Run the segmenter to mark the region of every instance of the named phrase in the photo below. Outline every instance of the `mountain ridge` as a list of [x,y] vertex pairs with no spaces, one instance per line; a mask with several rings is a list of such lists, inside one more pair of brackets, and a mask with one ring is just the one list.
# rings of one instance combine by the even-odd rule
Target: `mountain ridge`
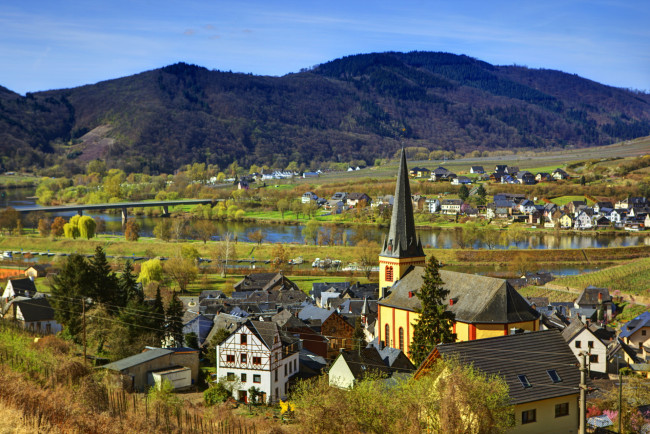
[[[345,56],[300,72],[277,77],[210,70],[200,66],[178,63],[132,75],[74,88],[31,93],[23,97],[4,88],[0,88],[0,149],[5,167],[35,168],[60,164],[77,170],[91,158],[105,158],[111,167],[119,167],[129,171],[170,172],[186,163],[203,162],[224,167],[235,159],[243,166],[266,164],[284,168],[291,160],[312,168],[324,161],[367,160],[390,156],[402,145],[463,152],[483,150],[601,145],[650,134],[650,95],[608,86],[560,71],[512,66],[496,66],[468,56],[437,52],[387,52]],[[102,126],[102,137],[93,136],[93,145],[86,149],[84,135]]]

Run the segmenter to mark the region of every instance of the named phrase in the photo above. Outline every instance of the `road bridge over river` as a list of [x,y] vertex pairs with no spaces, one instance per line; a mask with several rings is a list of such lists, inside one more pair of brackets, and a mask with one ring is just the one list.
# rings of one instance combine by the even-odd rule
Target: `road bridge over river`
[[20,207],[15,209],[22,214],[34,212],[45,212],[50,213],[76,211],[80,216],[85,211],[95,210],[120,209],[122,213],[122,221],[125,222],[128,216],[127,209],[130,208],[153,207],[162,207],[164,214],[168,214],[170,206],[186,205],[207,204],[213,206],[218,202],[224,199],[188,199],[184,200],[154,201],[125,202],[96,204],[70,205],[52,206],[42,206]]

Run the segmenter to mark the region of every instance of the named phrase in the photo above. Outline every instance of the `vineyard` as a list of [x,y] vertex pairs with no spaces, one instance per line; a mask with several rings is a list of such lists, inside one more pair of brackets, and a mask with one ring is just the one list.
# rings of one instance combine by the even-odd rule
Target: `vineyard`
[[650,258],[641,258],[625,264],[611,267],[601,270],[576,276],[572,276],[560,278],[554,281],[553,284],[574,288],[583,289],[590,285],[601,287],[609,288],[611,292],[615,291],[619,291],[624,294],[635,295],[647,295],[650,288]]

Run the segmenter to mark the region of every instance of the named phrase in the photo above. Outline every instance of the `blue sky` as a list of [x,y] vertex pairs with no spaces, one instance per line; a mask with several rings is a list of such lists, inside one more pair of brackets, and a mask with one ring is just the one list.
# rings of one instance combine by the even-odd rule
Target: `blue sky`
[[608,85],[650,91],[650,6],[646,0],[562,0],[530,1],[472,0],[332,1],[324,2],[283,0],[279,1],[131,0],[6,0],[0,9],[0,85],[19,93],[79,86],[129,75],[183,61],[214,69],[269,75],[282,75],[347,55],[368,52],[426,50],[466,54],[493,64],[555,69],[576,74]]

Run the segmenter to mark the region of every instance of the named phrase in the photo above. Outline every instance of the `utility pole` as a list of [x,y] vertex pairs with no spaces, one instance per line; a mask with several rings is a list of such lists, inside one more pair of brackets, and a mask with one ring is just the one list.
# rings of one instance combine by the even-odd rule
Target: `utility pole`
[[623,416],[622,405],[622,377],[620,371],[619,365],[620,359],[620,354],[617,358],[617,372],[619,384],[619,403],[618,408],[619,412],[618,417],[618,433],[620,434],[622,431],[622,420]]
[[586,353],[581,351],[580,356],[580,406],[579,413],[580,417],[579,424],[579,434],[586,434],[586,387],[587,389],[586,380],[587,369],[586,364]]
[[84,366],[87,362],[86,353],[86,325],[85,304],[85,298],[82,298],[82,314],[83,334],[83,348]]

